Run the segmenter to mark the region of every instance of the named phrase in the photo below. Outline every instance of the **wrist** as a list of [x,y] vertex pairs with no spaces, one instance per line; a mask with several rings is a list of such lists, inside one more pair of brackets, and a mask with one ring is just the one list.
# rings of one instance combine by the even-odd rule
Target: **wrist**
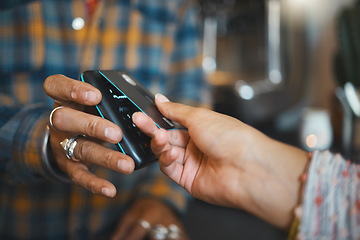
[[46,128],[43,139],[42,150],[42,157],[41,159],[45,177],[47,177],[63,182],[67,183],[71,183],[72,182],[70,178],[63,172],[59,169],[56,163],[53,155],[52,152],[50,144],[50,133],[49,126],[46,126]]
[[257,143],[252,151],[252,159],[248,160],[245,172],[248,176],[246,187],[249,194],[249,206],[244,207],[264,220],[282,229],[289,229],[293,218],[293,212],[299,201],[301,184],[300,178],[306,166],[308,157],[306,152],[292,146],[284,144],[269,138],[265,136],[258,139]]

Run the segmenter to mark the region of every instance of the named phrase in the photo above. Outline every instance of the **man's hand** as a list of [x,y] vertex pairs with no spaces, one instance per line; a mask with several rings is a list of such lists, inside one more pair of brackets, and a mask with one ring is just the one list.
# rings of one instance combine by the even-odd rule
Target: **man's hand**
[[[84,112],[86,106],[93,106],[100,103],[102,97],[99,90],[87,83],[71,79],[62,75],[54,75],[47,78],[43,86],[46,93],[55,100],[54,109],[60,106],[64,106],[54,111],[52,118],[52,127],[50,131],[50,141],[52,150],[57,163],[61,170],[69,175],[73,182],[97,194],[112,197],[116,195],[116,189],[113,184],[104,179],[98,177],[89,171],[89,166],[93,164],[111,169],[120,173],[129,174],[134,170],[134,162],[130,157],[119,152],[105,147],[102,143],[106,142],[113,143],[118,143],[122,137],[121,129],[113,123],[100,117],[90,114]],[[77,135],[82,135],[86,136],[77,139],[78,143],[74,150],[74,156],[78,161],[73,161],[67,158],[61,145],[60,144],[64,139],[73,137]]]
[[[169,232],[169,226],[174,225],[179,229],[179,236],[178,240],[187,240],[188,238],[180,221],[178,217],[171,208],[159,200],[152,198],[148,197],[144,197],[136,200],[129,209],[124,215],[112,237],[112,240],[123,240],[127,239],[132,240],[153,239],[151,236],[151,231],[155,230],[156,227],[161,226],[165,227]],[[149,225],[147,230],[140,224],[139,220],[145,220]]]

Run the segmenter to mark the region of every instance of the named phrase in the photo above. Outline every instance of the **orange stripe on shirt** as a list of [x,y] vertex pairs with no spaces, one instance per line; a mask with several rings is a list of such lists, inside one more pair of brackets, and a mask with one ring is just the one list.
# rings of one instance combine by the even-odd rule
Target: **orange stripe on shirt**
[[36,2],[31,6],[32,22],[29,26],[29,32],[30,38],[34,39],[35,45],[32,49],[31,55],[35,64],[36,68],[40,68],[42,66],[44,59],[45,52],[44,43],[44,24],[41,15],[41,7],[40,2]]
[[137,52],[137,48],[140,44],[142,36],[142,34],[141,30],[139,26],[140,14],[136,11],[131,11],[130,16],[130,24],[127,35],[126,43],[128,47],[126,53],[125,60],[126,68],[130,69],[134,69],[138,64]]
[[32,87],[31,89],[30,83],[27,78],[28,77],[27,73],[18,73],[20,74],[16,74],[16,75],[14,78],[16,82],[16,87],[15,91],[16,97],[20,103],[24,104],[28,102],[30,99],[30,94]]

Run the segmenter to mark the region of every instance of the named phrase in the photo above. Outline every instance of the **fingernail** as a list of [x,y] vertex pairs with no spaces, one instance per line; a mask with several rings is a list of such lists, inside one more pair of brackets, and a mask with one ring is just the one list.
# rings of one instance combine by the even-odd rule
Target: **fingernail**
[[128,173],[132,172],[132,168],[133,168],[132,164],[128,161],[124,160],[119,160],[117,164],[118,169],[122,171],[126,171],[124,172]]
[[84,93],[84,98],[88,101],[94,102],[97,101],[97,94],[93,91],[88,91]]
[[115,191],[109,188],[104,187],[104,188],[101,189],[102,194],[109,197],[114,197],[115,195]]
[[155,95],[155,97],[158,101],[162,103],[166,102],[170,102],[168,101],[170,100],[163,95],[159,93]]
[[134,112],[131,117],[132,117],[132,120],[134,120],[134,116],[139,112]]
[[120,139],[120,133],[117,129],[110,127],[109,127],[105,129],[105,137],[111,141],[116,142]]

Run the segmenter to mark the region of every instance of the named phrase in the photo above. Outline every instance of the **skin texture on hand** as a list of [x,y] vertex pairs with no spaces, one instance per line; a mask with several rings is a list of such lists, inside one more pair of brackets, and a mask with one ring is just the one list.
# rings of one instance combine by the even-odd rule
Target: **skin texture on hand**
[[152,228],[159,224],[165,227],[167,227],[172,224],[175,224],[180,230],[182,234],[181,240],[187,240],[188,238],[180,221],[178,217],[174,212],[169,206],[158,200],[150,197],[144,197],[138,199],[133,203],[129,209],[124,215],[118,225],[111,239],[114,240],[123,240],[127,239],[132,240],[140,240],[144,239],[148,235],[147,231],[139,223],[140,219],[146,220]]
[[[59,106],[64,106],[55,111],[52,116],[53,127],[50,131],[50,142],[53,154],[60,169],[69,175],[73,182],[97,194],[113,197],[116,195],[116,189],[114,185],[108,181],[98,177],[89,171],[89,167],[93,164],[111,169],[120,173],[129,174],[134,170],[134,162],[130,157],[119,152],[107,148],[102,144],[103,142],[118,143],[122,137],[121,129],[113,123],[100,117],[84,112],[85,108],[89,106],[93,106],[99,103],[102,97],[99,90],[87,83],[68,78],[62,75],[53,75],[46,79],[43,86],[46,94],[55,100],[54,109]],[[74,157],[80,161],[76,162],[69,159],[65,156],[64,150],[60,144],[64,139],[73,137],[80,134],[86,136],[77,139],[78,143],[74,150]]]
[[192,196],[214,204],[243,209],[252,213],[282,229],[288,229],[293,217],[293,210],[299,200],[300,178],[307,162],[307,153],[294,147],[281,143],[270,138],[253,128],[234,118],[205,109],[192,107],[176,103],[171,103],[163,95],[157,95],[156,102],[158,108],[164,116],[181,124],[187,128],[188,132],[180,130],[170,130],[158,129],[150,118],[141,113],[135,113],[132,120],[141,130],[152,138],[151,146],[153,151],[158,157],[161,170],[173,180],[188,191]]
[[[89,84],[68,78],[62,75],[55,75],[47,78],[44,84],[44,89],[47,94],[55,100],[54,109],[59,106],[64,106],[55,111],[52,116],[53,127],[50,131],[50,142],[53,154],[60,169],[69,175],[73,182],[97,194],[113,197],[116,195],[116,189],[114,185],[108,181],[98,177],[89,171],[89,167],[94,164],[100,166],[108,168],[121,173],[128,174],[132,173],[134,169],[134,161],[130,157],[119,152],[105,147],[103,142],[114,143],[118,143],[122,137],[121,129],[113,123],[107,120],[89,113],[85,112],[85,107],[97,105],[101,100],[101,95],[100,91]],[[138,223],[139,219],[145,219],[151,224],[161,224],[167,227],[169,224],[175,224],[184,232],[183,239],[187,239],[184,230],[177,216],[171,208],[158,199],[152,198],[141,198],[136,200],[123,217],[117,229],[113,235],[113,239],[144,239],[147,233]],[[77,139],[78,143],[74,150],[74,157],[80,161],[76,162],[69,159],[65,156],[64,150],[59,143],[65,139],[79,134],[84,135],[87,137]]]

